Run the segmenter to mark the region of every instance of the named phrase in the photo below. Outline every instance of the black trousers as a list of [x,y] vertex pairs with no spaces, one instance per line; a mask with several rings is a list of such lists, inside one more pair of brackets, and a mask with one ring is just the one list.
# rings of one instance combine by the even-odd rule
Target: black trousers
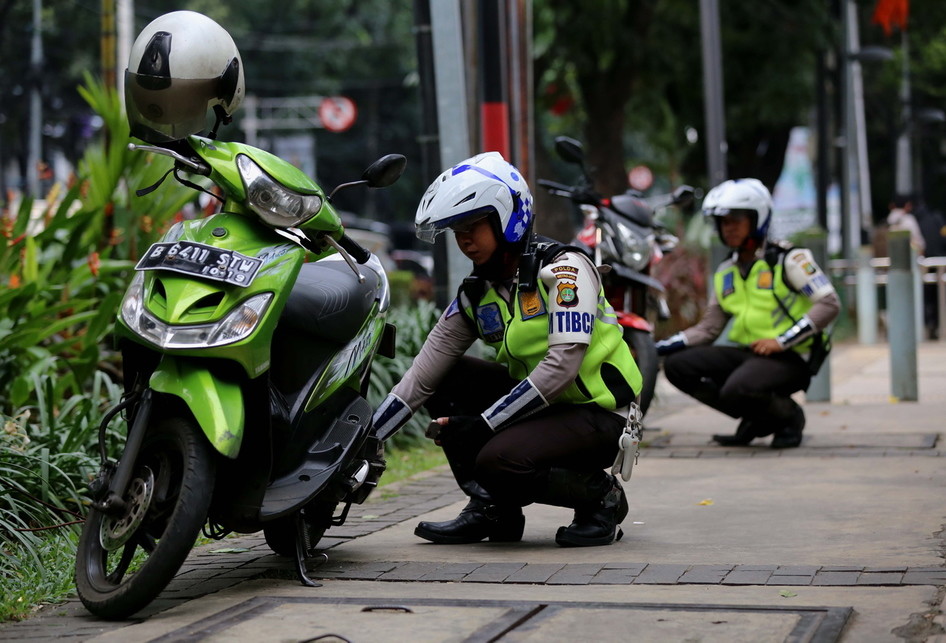
[[792,394],[808,387],[810,380],[807,364],[797,352],[789,350],[769,356],[759,356],[746,347],[706,345],[690,347],[666,357],[663,366],[666,377],[676,387],[700,401],[732,417],[771,422],[775,425],[783,418],[775,417],[785,408],[784,404],[772,405],[775,398],[787,398]]
[[[525,506],[543,496],[546,489],[549,469],[556,468],[586,472],[599,471],[611,466],[617,454],[619,437],[623,431],[624,419],[612,412],[592,404],[554,404],[496,432],[486,431],[461,443],[454,440],[444,441],[443,448],[459,486],[472,496],[470,482],[478,483],[488,494],[488,500],[497,504]],[[510,390],[517,382],[510,377],[503,365],[464,356],[449,373],[425,406],[433,418],[445,416],[480,414]]]

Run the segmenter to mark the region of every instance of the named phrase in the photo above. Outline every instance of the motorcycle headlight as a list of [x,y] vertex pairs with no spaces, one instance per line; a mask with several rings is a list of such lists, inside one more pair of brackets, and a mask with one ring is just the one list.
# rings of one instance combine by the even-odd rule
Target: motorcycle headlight
[[636,271],[643,271],[647,266],[650,259],[650,239],[646,236],[639,234],[629,227],[621,223],[617,223],[617,228],[623,248],[621,259],[622,263],[629,268]]
[[287,188],[274,180],[247,156],[240,154],[237,159],[237,164],[247,195],[247,205],[266,223],[274,227],[283,228],[295,227],[310,219],[318,213],[322,205],[322,199],[317,195],[300,194]]
[[167,349],[209,348],[234,343],[246,338],[257,328],[273,296],[272,293],[263,293],[255,295],[240,304],[220,320],[209,324],[187,325],[171,325],[158,320],[145,309],[143,303],[143,273],[138,273],[129,288],[122,303],[121,310],[122,318],[131,330],[152,343]]

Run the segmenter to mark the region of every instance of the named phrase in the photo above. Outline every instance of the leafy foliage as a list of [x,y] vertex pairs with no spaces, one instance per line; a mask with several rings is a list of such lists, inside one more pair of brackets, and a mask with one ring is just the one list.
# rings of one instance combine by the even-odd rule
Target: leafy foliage
[[54,380],[52,397],[60,399],[82,392],[97,370],[115,360],[104,345],[139,248],[148,246],[193,196],[192,190],[172,184],[143,198],[132,196],[136,188],[152,184],[172,166],[170,159],[151,159],[143,153],[130,151],[121,108],[116,92],[88,75],[80,93],[104,119],[111,136],[89,147],[78,167],[78,177],[60,198],[61,187],[54,187],[43,210],[29,198],[22,201],[14,218],[4,219],[0,237],[0,282],[8,286],[0,295],[0,410],[6,413],[36,400],[32,378],[47,375]]
[[[394,324],[397,329],[397,355],[393,358],[377,357],[373,363],[368,400],[373,407],[377,407],[410,366],[441,313],[432,302],[419,299],[413,307],[392,308],[388,316],[388,322]],[[424,409],[420,409],[392,440],[394,448],[406,448],[419,444],[424,439],[424,432],[430,419]]]

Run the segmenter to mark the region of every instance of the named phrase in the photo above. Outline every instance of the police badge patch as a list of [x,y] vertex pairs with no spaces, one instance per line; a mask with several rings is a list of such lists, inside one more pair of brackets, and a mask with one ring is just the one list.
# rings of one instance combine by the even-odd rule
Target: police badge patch
[[759,273],[757,285],[759,289],[766,290],[771,290],[773,287],[773,273],[770,271],[763,271]]
[[542,315],[546,313],[545,307],[542,298],[537,291],[521,291],[518,293],[519,305],[521,316],[523,321]]
[[504,334],[504,327],[499,306],[495,303],[490,303],[476,308],[476,316],[477,322],[481,335],[486,342],[491,343],[502,341]]
[[557,290],[557,294],[556,303],[562,307],[567,308],[576,306],[579,302],[577,292],[577,284],[573,282],[560,281],[556,284]]
[[735,290],[735,280],[734,282],[735,273],[733,269],[723,275],[722,293],[722,297],[726,297],[730,295],[734,294]]

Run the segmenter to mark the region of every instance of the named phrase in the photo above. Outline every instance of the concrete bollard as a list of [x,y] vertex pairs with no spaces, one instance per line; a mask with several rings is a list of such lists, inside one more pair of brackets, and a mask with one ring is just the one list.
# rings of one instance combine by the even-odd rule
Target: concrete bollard
[[[830,382],[831,378],[831,357],[830,352],[817,374],[812,378],[809,387],[806,392],[806,401],[817,402],[830,402],[831,398]],[[823,271],[827,269],[827,259],[826,238],[824,234],[806,236],[803,240],[804,246],[811,250],[814,260]]]
[[874,270],[870,263],[873,253],[872,247],[863,246],[858,249],[856,281],[856,304],[858,339],[859,344],[873,345],[877,343],[878,335],[878,317],[877,288]]
[[910,244],[910,235],[908,231],[895,230],[888,233],[888,250],[891,261],[886,289],[888,328],[888,341],[891,359],[891,396],[897,400],[918,401],[917,338],[916,308],[915,303],[916,264]]

